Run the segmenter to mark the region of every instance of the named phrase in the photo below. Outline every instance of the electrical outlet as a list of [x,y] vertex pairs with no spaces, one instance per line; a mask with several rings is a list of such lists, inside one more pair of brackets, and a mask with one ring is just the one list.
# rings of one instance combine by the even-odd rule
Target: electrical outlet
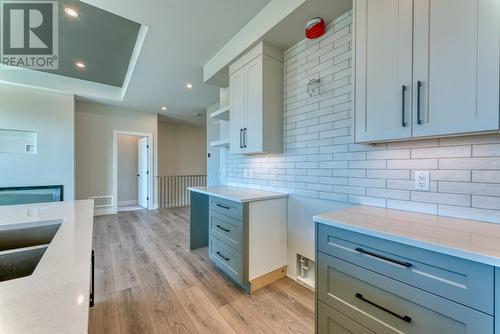
[[416,190],[425,191],[429,191],[430,189],[430,173],[427,171],[418,171],[416,172],[415,173],[415,188]]

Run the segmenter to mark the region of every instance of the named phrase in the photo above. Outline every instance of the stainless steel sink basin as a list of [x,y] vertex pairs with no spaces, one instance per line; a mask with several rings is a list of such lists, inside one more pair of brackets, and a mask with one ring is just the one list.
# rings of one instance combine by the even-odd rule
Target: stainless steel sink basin
[[8,250],[16,249],[49,244],[52,240],[57,232],[62,222],[56,219],[55,221],[39,222],[35,224],[31,224],[28,226],[16,226],[8,227],[4,229],[0,229],[0,252]]
[[13,250],[2,252],[0,252],[0,282],[6,281],[18,278],[29,276],[33,273],[49,245],[39,246],[27,248],[19,250]]
[[62,224],[62,220],[55,220],[28,224],[7,226],[0,230],[0,282],[28,276],[32,275],[57,232]]

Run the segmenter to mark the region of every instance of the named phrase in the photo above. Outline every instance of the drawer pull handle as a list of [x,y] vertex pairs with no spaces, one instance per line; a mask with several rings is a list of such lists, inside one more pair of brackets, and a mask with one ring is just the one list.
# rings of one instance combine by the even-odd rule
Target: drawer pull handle
[[421,88],[423,84],[422,81],[417,81],[417,124],[420,125],[422,124],[421,115]]
[[390,262],[394,263],[401,266],[408,268],[412,267],[412,264],[408,262],[405,262],[390,258],[383,255],[377,254],[363,249],[358,247],[356,250],[358,252],[367,255],[384,260]]
[[227,206],[217,203],[216,205],[219,207],[229,210],[230,208],[231,207]]
[[360,293],[356,293],[355,296],[357,298],[379,309],[392,315],[393,316],[398,318],[408,323],[412,322],[412,318],[406,315],[402,316],[379,305],[369,300],[364,298],[364,296]]
[[222,254],[221,252],[217,251],[216,254],[220,257],[226,261],[228,261],[231,259],[229,258],[228,258],[223,255]]
[[230,232],[230,230],[223,227],[219,225],[216,225],[216,227],[225,232]]
[[402,87],[402,127],[406,127],[407,125],[407,123],[405,121],[405,95],[407,88],[404,84]]

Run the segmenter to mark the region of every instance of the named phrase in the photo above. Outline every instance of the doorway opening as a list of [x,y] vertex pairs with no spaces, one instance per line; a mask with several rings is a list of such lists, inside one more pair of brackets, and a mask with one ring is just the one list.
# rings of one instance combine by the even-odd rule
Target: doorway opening
[[151,209],[152,176],[151,163],[152,152],[151,141],[152,135],[139,133],[123,132],[115,131],[114,134],[114,200],[114,205],[117,212]]

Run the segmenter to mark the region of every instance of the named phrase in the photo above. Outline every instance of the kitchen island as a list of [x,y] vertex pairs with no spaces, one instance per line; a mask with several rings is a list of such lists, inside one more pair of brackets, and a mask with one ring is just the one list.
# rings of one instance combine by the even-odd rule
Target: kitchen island
[[[55,234],[51,235],[50,242],[45,245],[33,247],[35,240],[23,240],[23,233],[17,233],[16,241],[27,249],[44,249],[43,255],[29,276],[0,281],[0,334],[39,333],[87,333],[92,274],[91,267],[93,216],[93,200],[9,206],[0,207],[0,235],[5,234],[15,235],[16,230],[27,231],[41,227],[49,226],[46,231],[55,226]],[[17,251],[14,249],[3,251],[7,253]],[[39,234],[39,238],[43,239],[43,235]]]
[[229,186],[189,188],[191,201],[190,214],[190,248],[194,249],[208,246],[209,257],[212,261],[218,267],[249,293],[251,293],[276,280],[286,276],[287,266],[287,194]]

